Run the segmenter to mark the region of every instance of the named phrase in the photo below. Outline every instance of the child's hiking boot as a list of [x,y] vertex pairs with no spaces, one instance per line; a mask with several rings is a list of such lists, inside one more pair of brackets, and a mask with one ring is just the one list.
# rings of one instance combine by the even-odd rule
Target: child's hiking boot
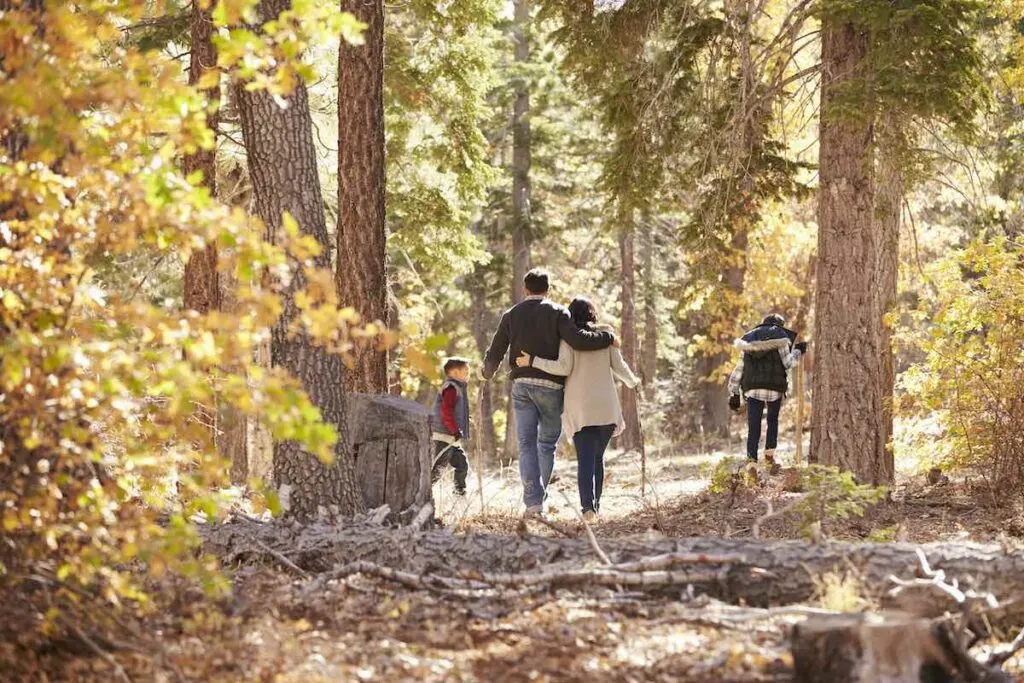
[[584,521],[589,524],[595,524],[598,520],[598,516],[595,510],[591,510],[584,511],[582,516]]
[[767,450],[765,453],[765,468],[770,475],[776,475],[780,472],[781,468],[775,459],[775,450]]

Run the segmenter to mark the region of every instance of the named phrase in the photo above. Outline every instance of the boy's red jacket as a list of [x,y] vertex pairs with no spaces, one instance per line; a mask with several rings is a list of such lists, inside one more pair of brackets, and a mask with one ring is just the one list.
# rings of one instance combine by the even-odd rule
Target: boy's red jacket
[[450,433],[458,437],[462,436],[456,421],[454,413],[455,408],[458,398],[458,393],[455,387],[449,386],[442,392],[441,407],[441,418],[444,425]]

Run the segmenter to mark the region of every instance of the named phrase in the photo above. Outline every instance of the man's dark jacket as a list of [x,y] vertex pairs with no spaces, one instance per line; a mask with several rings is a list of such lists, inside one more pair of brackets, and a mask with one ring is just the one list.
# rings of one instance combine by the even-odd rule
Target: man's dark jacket
[[502,317],[485,357],[482,371],[485,378],[489,379],[494,375],[507,351],[511,378],[536,378],[564,384],[566,378],[549,374],[532,367],[517,368],[515,361],[524,351],[532,355],[551,360],[558,360],[560,340],[564,339],[572,348],[582,351],[600,350],[609,347],[613,342],[614,338],[611,332],[580,329],[574,324],[567,309],[545,298],[528,298],[505,312]]

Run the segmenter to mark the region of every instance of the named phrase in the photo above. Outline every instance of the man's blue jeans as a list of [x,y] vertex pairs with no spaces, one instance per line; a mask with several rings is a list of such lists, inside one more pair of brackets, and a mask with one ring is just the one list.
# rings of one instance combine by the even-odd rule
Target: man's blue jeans
[[517,382],[513,383],[512,400],[519,445],[519,467],[523,488],[523,500],[527,507],[542,505],[546,490],[553,469],[555,448],[560,436],[563,404],[563,390]]

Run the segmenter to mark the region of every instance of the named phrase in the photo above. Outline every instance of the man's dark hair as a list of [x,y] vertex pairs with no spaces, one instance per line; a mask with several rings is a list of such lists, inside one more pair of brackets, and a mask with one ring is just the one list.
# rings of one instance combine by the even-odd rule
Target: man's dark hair
[[469,365],[469,360],[461,357],[450,357],[445,360],[443,367],[443,369],[446,375],[452,370],[470,366]]
[[527,291],[533,295],[545,295],[549,290],[549,275],[547,270],[536,268],[529,271],[524,278],[524,285]]
[[762,325],[771,325],[781,327],[785,327],[785,319],[781,315],[773,313],[766,316],[762,321]]

